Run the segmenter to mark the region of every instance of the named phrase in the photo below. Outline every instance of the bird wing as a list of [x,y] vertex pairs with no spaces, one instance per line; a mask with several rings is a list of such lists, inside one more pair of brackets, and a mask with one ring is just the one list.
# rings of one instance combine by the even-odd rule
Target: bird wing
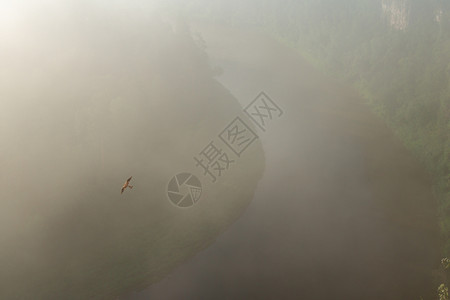
[[132,178],[132,176],[128,178],[124,184],[121,190],[121,195],[125,189],[128,185],[130,181]]

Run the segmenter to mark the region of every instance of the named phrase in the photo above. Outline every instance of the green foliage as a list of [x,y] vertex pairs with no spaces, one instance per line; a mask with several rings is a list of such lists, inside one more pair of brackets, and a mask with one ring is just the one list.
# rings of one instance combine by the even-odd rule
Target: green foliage
[[[448,287],[445,283],[441,283],[437,289],[439,300],[449,300]],[[441,264],[444,270],[444,272],[450,268],[450,259],[449,259],[446,257],[445,257],[441,260]]]
[[[381,1],[359,0],[334,1],[330,0],[303,0],[299,1],[249,0],[245,5],[238,2],[228,2],[231,8],[228,12],[234,22],[241,22],[261,25],[276,36],[299,50],[307,59],[356,87],[366,99],[371,108],[384,120],[434,176],[434,191],[439,203],[439,216],[443,237],[446,241],[443,253],[450,254],[450,4],[436,0],[427,1],[411,0],[407,1],[407,25],[405,29],[399,29],[389,24],[389,16],[382,10]],[[440,10],[442,14],[438,22],[436,16]]]
[[438,294],[439,300],[449,300],[448,287],[444,285],[446,284],[441,284],[438,288]]
[[441,263],[443,267],[445,270],[449,269],[450,265],[450,258],[449,260],[446,256],[445,258],[441,259]]

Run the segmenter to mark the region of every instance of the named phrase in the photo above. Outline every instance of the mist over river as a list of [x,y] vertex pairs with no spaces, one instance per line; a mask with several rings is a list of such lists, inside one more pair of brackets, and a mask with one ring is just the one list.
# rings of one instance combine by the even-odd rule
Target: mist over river
[[356,299],[430,299],[434,297],[435,287],[431,281],[431,273],[438,262],[438,231],[433,206],[430,181],[425,172],[387,128],[363,105],[363,101],[355,92],[314,69],[292,50],[260,31],[247,28],[231,28],[215,24],[195,23],[190,28],[204,39],[211,64],[224,71],[217,79],[240,101],[243,108],[263,90],[285,111],[283,115],[268,122],[266,131],[258,131],[265,152],[266,166],[263,178],[259,182],[253,200],[243,215],[209,247],[181,266],[163,280],[143,290],[126,295],[122,299]]

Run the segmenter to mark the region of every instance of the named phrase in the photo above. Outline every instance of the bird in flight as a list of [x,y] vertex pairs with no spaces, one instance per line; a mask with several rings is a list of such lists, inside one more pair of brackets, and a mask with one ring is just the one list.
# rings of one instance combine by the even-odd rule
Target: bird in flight
[[124,190],[128,187],[131,189],[134,187],[131,185],[129,185],[130,182],[132,178],[132,176],[128,178],[121,189],[121,194],[122,194]]

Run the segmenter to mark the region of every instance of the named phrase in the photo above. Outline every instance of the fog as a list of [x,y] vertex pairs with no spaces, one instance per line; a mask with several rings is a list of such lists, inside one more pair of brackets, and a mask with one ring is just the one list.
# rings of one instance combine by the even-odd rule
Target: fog
[[[391,299],[432,298],[436,289],[440,247],[436,202],[430,175],[383,120],[368,107],[362,95],[335,74],[321,71],[319,63],[312,67],[311,51],[297,52],[288,38],[295,29],[278,34],[260,24],[271,24],[270,2],[136,1],[1,1],[0,5],[0,274],[0,299],[224,299]],[[211,141],[233,162],[213,176],[196,161]],[[199,199],[177,179],[181,193],[188,193],[195,203],[173,202],[173,177],[186,171],[202,183]],[[246,108],[263,91],[279,109],[263,127]],[[225,139],[235,121],[245,124],[254,139],[239,153]],[[313,33],[324,26],[309,1],[299,1],[316,26],[303,31]],[[124,181],[131,176],[133,188],[120,193]],[[322,46],[342,51],[330,41]],[[363,80],[364,72],[353,77]]]
[[[202,177],[202,170],[195,167],[194,157],[237,115],[246,118],[234,98],[214,81],[212,69],[208,66],[205,53],[198,47],[182,17],[175,14],[162,15],[154,10],[154,3],[64,2],[51,1],[38,3],[29,2],[2,4],[2,17],[1,70],[1,191],[1,291],[3,299],[78,299],[111,297],[119,292],[160,277],[173,267],[209,243],[213,237],[241,213],[239,207],[251,201],[251,193],[264,165],[258,140],[249,151],[250,157],[243,161],[213,189],[203,185],[202,202],[186,211],[173,206],[167,197],[167,185],[171,177],[181,172],[192,172]],[[123,182],[132,175],[134,189],[120,193]],[[244,183],[227,194],[231,199],[224,202],[223,187]],[[116,280],[124,281],[122,285],[113,285]]]

